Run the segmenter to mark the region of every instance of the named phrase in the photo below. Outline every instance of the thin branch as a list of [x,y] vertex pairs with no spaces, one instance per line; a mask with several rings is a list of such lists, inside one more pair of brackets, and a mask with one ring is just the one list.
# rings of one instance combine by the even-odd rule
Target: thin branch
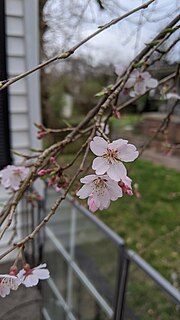
[[0,256],[0,260],[13,251],[17,248],[24,246],[25,243],[30,240],[34,239],[35,236],[39,231],[49,220],[55,213],[57,209],[61,203],[65,198],[71,187],[78,176],[82,171],[89,151],[89,144],[93,137],[95,133],[95,129],[94,127],[90,136],[89,136],[87,145],[85,153],[81,162],[80,166],[78,170],[70,181],[66,189],[63,193],[55,202],[51,208],[49,212],[46,216],[36,227],[32,232],[21,240],[19,241],[2,254]]
[[129,16],[140,10],[145,9],[152,3],[157,0],[151,0],[142,5],[117,18],[112,20],[106,24],[102,26],[99,27],[99,29],[81,41],[76,45],[68,50],[59,54],[33,68],[19,75],[8,80],[6,80],[0,81],[0,90],[2,90],[21,79],[42,68],[46,66],[55,61],[65,59],[72,55],[75,51],[87,42],[105,30],[124,19]]

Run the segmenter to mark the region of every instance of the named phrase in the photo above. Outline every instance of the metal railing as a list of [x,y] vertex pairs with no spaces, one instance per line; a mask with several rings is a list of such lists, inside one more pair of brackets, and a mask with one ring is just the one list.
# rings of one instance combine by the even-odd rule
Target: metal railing
[[[45,229],[46,239],[45,253],[49,268],[51,269],[51,264],[56,264],[52,259],[57,255],[57,269],[60,264],[58,259],[61,259],[65,265],[66,275],[64,276],[59,273],[55,280],[52,269],[51,278],[47,283],[48,288],[55,298],[55,305],[59,308],[57,312],[63,312],[63,319],[86,320],[81,302],[88,293],[87,306],[93,298],[93,307],[96,311],[92,316],[91,320],[98,319],[128,320],[139,319],[147,319],[135,310],[136,306],[129,304],[128,300],[134,290],[136,291],[135,298],[138,294],[139,276],[146,276],[151,283],[144,287],[145,291],[149,291],[150,295],[155,289],[160,306],[158,312],[162,312],[163,308],[160,297],[163,293],[163,301],[167,299],[168,305],[167,318],[169,312],[174,312],[174,320],[178,319],[178,314],[176,318],[177,307],[180,303],[180,294],[176,289],[154,269],[132,250],[127,250],[124,244],[124,240],[116,234],[95,216],[68,196],[55,216],[59,218],[53,222]],[[43,310],[44,319],[51,320],[56,319],[55,314],[55,307],[50,307],[54,310],[49,314],[47,302],[49,299],[45,298],[45,304]],[[131,267],[137,268],[136,272],[133,272],[133,276],[136,275],[135,279],[131,280]],[[60,289],[59,280],[62,276],[64,280],[64,288]],[[78,295],[80,297],[78,307],[75,306]],[[156,292],[156,287],[159,287],[160,293]],[[96,253],[99,245],[100,250]],[[153,311],[149,308],[148,313]],[[80,291],[85,292],[80,295]],[[143,311],[140,305],[141,313]],[[91,311],[87,308],[87,312]],[[67,292],[63,293],[64,289]]]

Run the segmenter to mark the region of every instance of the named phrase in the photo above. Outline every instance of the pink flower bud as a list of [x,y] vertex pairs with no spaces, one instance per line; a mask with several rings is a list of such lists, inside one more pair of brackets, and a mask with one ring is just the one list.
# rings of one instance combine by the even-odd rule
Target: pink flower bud
[[16,276],[17,272],[17,267],[13,265],[14,266],[11,266],[9,274],[15,276]]
[[112,111],[113,109],[113,115],[116,119],[120,119],[121,115],[119,111],[118,112],[117,108],[113,107]]
[[50,178],[48,182],[48,187],[52,187],[53,186],[55,182],[55,178],[53,177],[54,178]]
[[38,136],[37,134],[37,139],[42,139],[47,133],[45,131],[40,131],[42,132],[39,132]]
[[52,164],[56,164],[56,160],[55,157],[51,157],[50,160]]
[[38,176],[43,176],[47,174],[47,170],[43,169],[42,169],[38,171]]

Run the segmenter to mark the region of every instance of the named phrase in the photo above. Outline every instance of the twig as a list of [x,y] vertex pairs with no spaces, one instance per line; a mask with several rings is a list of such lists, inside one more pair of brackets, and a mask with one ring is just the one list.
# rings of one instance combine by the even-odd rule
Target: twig
[[145,150],[157,136],[159,133],[163,131],[168,127],[170,120],[171,115],[173,114],[175,109],[178,104],[178,101],[176,101],[172,107],[170,111],[167,115],[163,120],[158,128],[152,137],[146,142],[145,143],[142,147],[139,153],[139,158]]
[[65,59],[72,55],[77,49],[96,36],[105,30],[117,23],[136,12],[140,10],[145,9],[152,3],[156,0],[151,0],[142,5],[117,18],[112,20],[106,24],[102,26],[96,31],[81,41],[76,45],[68,50],[60,54],[59,54],[33,68],[19,75],[8,80],[6,80],[0,81],[0,90],[2,90],[21,79],[42,68],[46,66],[55,61]]

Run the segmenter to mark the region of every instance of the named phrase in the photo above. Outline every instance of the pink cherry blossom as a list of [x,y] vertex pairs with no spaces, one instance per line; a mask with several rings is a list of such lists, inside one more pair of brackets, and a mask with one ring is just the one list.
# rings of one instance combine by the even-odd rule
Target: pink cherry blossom
[[46,269],[46,264],[41,264],[38,266],[32,269],[31,268],[29,264],[24,265],[24,269],[21,269],[17,275],[18,278],[20,283],[27,287],[29,287],[36,286],[40,280],[48,279],[50,276],[49,271],[50,270]]
[[129,162],[133,161],[137,158],[139,153],[134,145],[128,144],[127,140],[120,139],[116,140],[109,144],[101,137],[96,136],[90,144],[90,147],[93,153],[98,156],[93,161],[92,167],[95,171],[97,175],[105,174],[106,173],[112,180],[119,181],[125,176],[127,175],[127,171],[124,165],[121,161],[125,162]]
[[145,93],[147,89],[156,88],[158,84],[158,82],[156,79],[152,78],[149,72],[142,72],[138,70],[134,70],[131,74],[124,87],[125,89],[129,89],[129,95],[132,97],[145,94]]
[[0,296],[4,298],[6,296],[10,294],[10,290],[12,289],[13,290],[17,290],[19,285],[18,278],[15,276],[10,275],[6,274],[1,274],[0,277]]
[[1,184],[6,188],[11,188],[16,191],[17,190],[19,189],[20,185],[20,184],[27,176],[29,172],[29,168],[23,167],[25,166],[20,166],[8,165],[6,168],[0,171]]
[[89,197],[88,201],[89,209],[93,212],[94,212],[98,209],[102,210],[108,208],[111,200],[114,201],[118,199],[120,197],[122,197],[122,191],[117,182],[113,180],[106,175],[99,175],[91,174],[93,175],[88,175],[83,178],[80,181],[85,184],[84,185],[77,193],[77,195],[80,199],[84,199],[88,197]]

